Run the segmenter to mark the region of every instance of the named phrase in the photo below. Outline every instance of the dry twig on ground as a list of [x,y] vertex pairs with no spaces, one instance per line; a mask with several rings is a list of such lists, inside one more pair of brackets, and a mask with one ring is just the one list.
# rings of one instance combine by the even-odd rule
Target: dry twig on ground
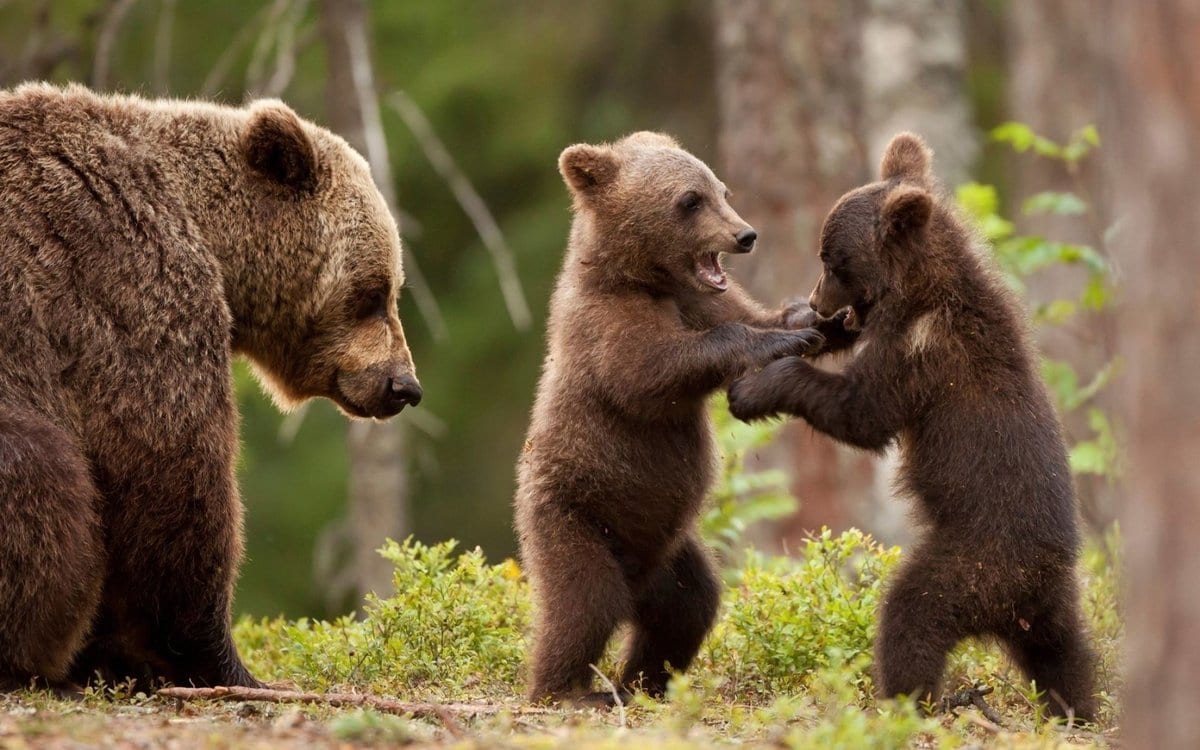
[[517,715],[562,714],[561,710],[532,706],[511,706],[497,704],[406,702],[368,694],[346,693],[319,693],[265,688],[225,687],[205,688],[168,687],[158,690],[157,695],[162,698],[180,700],[241,700],[287,704],[292,703],[323,705],[338,707],[354,706],[372,709],[383,713],[441,720],[453,734],[455,730],[450,728],[446,718],[479,716],[506,713]]

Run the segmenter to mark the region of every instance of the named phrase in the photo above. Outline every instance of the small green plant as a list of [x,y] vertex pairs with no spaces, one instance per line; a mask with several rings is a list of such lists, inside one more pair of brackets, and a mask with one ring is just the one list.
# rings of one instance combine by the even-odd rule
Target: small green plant
[[387,692],[435,694],[468,689],[482,694],[509,689],[519,683],[525,649],[525,633],[529,620],[529,592],[516,563],[510,560],[489,566],[479,548],[454,556],[455,541],[428,546],[410,539],[401,544],[389,540],[379,552],[396,566],[393,579],[396,594],[390,597],[367,596],[361,621],[348,616],[329,622],[302,620],[290,623],[281,620],[240,623],[239,636],[248,646],[252,669],[322,689],[343,685],[370,685]]
[[761,422],[749,424],[738,421],[729,413],[726,397],[721,394],[713,398],[710,408],[721,461],[717,484],[710,493],[701,522],[702,533],[707,542],[720,554],[728,566],[734,565],[746,544],[746,531],[755,523],[787,517],[796,511],[799,502],[789,492],[786,472],[778,470],[757,470],[747,467],[747,460],[773,442],[784,425],[779,422]]
[[899,547],[885,548],[860,531],[852,530],[836,536],[826,529],[806,542],[796,559],[749,554],[735,581],[726,591],[724,613],[700,656],[707,669],[720,670],[728,692],[743,697],[764,697],[778,693],[802,690],[816,671],[836,665],[855,665],[846,676],[861,700],[870,693],[869,659],[883,580],[899,558]]
[[[1030,301],[1034,323],[1040,326],[1063,327],[1079,316],[1100,314],[1111,305],[1114,292],[1111,267],[1104,255],[1091,245],[1060,242],[1039,235],[1017,234],[1014,222],[1002,215],[996,187],[972,182],[960,186],[956,192],[957,202],[976,223],[991,248],[1011,287],[1028,299],[1028,279],[1055,265],[1080,269],[1081,285],[1076,296]],[[1113,480],[1119,472],[1119,450],[1108,414],[1093,405],[1095,396],[1109,384],[1119,370],[1119,360],[1112,359],[1085,378],[1067,361],[1043,358],[1042,375],[1064,416],[1085,409],[1088,436],[1073,441],[1070,452],[1071,470],[1077,474],[1096,474]],[[994,141],[1008,144],[1019,153],[1030,152],[1060,163],[1069,175],[1077,175],[1082,163],[1101,143],[1096,129],[1089,125],[1077,131],[1062,145],[1036,133],[1024,124],[1010,122],[999,126],[990,133]],[[1021,207],[1025,216],[1052,215],[1066,217],[1084,216],[1093,210],[1086,199],[1075,192],[1041,192],[1025,199]],[[1099,236],[1095,242],[1103,243],[1107,237]]]

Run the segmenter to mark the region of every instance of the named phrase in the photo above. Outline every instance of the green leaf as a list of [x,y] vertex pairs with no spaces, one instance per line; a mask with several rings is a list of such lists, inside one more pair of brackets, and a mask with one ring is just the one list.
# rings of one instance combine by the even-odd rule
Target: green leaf
[[1066,406],[1075,396],[1079,392],[1078,377],[1076,371],[1068,362],[1047,358],[1042,359],[1042,378],[1062,410],[1069,411]]
[[1010,121],[993,128],[990,134],[993,141],[1009,143],[1017,152],[1024,152],[1028,150],[1037,136],[1029,126],[1021,122]]
[[1087,212],[1087,204],[1075,194],[1068,192],[1045,191],[1031,196],[1023,202],[1022,210],[1025,215],[1079,215]]
[[1088,310],[1096,311],[1104,309],[1112,300],[1112,290],[1106,274],[1098,273],[1092,273],[1089,278],[1080,299],[1080,303]]
[[1076,474],[1089,474],[1104,475],[1107,469],[1106,456],[1103,448],[1097,441],[1084,441],[1077,444],[1070,449],[1069,460],[1071,471]]
[[1047,323],[1051,325],[1061,325],[1074,316],[1077,311],[1077,306],[1074,301],[1061,299],[1052,301],[1039,307],[1035,314],[1035,318],[1038,322]]
[[980,219],[997,214],[999,207],[999,200],[995,186],[974,182],[969,182],[959,186],[956,191],[956,198],[959,204],[965,208],[975,219]]

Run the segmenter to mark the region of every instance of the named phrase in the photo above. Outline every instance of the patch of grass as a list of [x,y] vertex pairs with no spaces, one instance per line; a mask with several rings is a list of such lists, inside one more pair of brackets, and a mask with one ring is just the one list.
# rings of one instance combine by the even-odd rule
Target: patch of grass
[[[665,747],[677,740],[702,745],[719,740],[789,747],[953,747],[965,742],[988,743],[997,735],[974,715],[926,717],[915,706],[875,700],[871,675],[872,648],[877,612],[886,580],[902,554],[898,548],[882,546],[860,531],[819,534],[790,559],[747,553],[725,589],[721,616],[689,674],[675,678],[663,703],[639,698],[628,708],[626,732],[633,732],[645,746]],[[511,560],[489,565],[478,549],[455,555],[453,542],[429,546],[410,540],[381,550],[395,565],[396,596],[370,599],[360,620],[347,617],[331,622],[243,619],[235,631],[243,652],[260,678],[315,690],[367,691],[412,700],[483,701],[522,705],[524,658],[530,621],[530,592],[518,566]],[[946,679],[949,688],[979,681],[996,688],[989,700],[1015,734],[1004,734],[1006,745],[1049,747],[1065,738],[1063,726],[1043,717],[1034,689],[992,644],[965,642],[951,657]],[[1102,727],[1115,722],[1117,648],[1123,632],[1117,589],[1119,534],[1116,530],[1088,545],[1081,567],[1086,614],[1101,657]],[[516,724],[519,732],[571,737],[582,746],[606,746],[616,714],[584,720],[566,715],[561,726],[538,718],[535,732],[525,720]],[[364,713],[338,723],[336,732],[382,737],[389,730]],[[612,654],[601,667],[612,672]],[[1097,742],[1103,735],[1076,735]]]
[[[965,642],[951,657],[946,685],[982,681],[996,689],[987,699],[1005,720],[999,730],[972,710],[930,717],[911,704],[875,700],[870,672],[876,613],[886,580],[902,554],[898,548],[881,546],[862,532],[823,533],[808,541],[793,559],[748,553],[725,589],[721,616],[691,671],[674,679],[663,702],[636,696],[624,711],[522,714],[524,658],[530,621],[530,590],[514,561],[489,564],[477,549],[456,555],[453,541],[431,546],[412,541],[388,544],[382,552],[395,564],[396,596],[370,599],[360,620],[348,617],[332,621],[241,620],[234,631],[243,655],[260,679],[307,690],[374,693],[409,700],[498,703],[505,710],[489,717],[456,712],[438,721],[327,707],[223,703],[176,704],[134,693],[128,685],[93,686],[81,702],[65,702],[39,690],[0,697],[0,747],[69,744],[105,746],[120,740],[148,745],[313,747],[436,746],[543,748],[645,747],[898,748],[1105,746],[1107,729],[1116,722],[1116,663],[1123,627],[1118,601],[1119,533],[1089,543],[1082,562],[1085,610],[1101,659],[1101,730],[1080,731],[1046,719],[1037,707],[1036,692],[992,645]],[[611,674],[612,658],[600,667]]]

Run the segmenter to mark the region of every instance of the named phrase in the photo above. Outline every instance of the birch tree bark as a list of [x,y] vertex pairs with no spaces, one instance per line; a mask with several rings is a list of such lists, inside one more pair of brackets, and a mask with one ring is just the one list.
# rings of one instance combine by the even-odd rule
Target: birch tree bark
[[[386,422],[352,421],[348,430],[347,446],[350,468],[348,491],[348,535],[351,546],[349,574],[344,577],[358,598],[371,591],[384,596],[392,592],[392,566],[375,552],[386,538],[404,539],[410,528],[408,508],[409,480],[405,458],[406,437],[403,424],[396,418]],[[327,122],[369,161],[375,182],[397,217],[394,188],[370,56],[367,11],[364,0],[322,0],[320,6],[322,31],[327,53],[328,78],[326,92]]]
[[1200,211],[1196,191],[1200,152],[1200,0],[1164,0],[1142,3],[1108,0],[1094,9],[1110,35],[1108,91],[1113,98],[1101,121],[1108,138],[1106,173],[1121,223],[1115,247],[1122,268],[1123,310],[1118,323],[1118,343],[1126,365],[1120,381],[1127,432],[1128,461],[1123,512],[1127,548],[1128,638],[1122,745],[1138,748],[1200,748],[1200,599],[1197,595],[1200,567],[1196,536],[1200,531],[1200,474],[1192,462],[1200,452],[1200,292],[1195,281],[1200,263]]

